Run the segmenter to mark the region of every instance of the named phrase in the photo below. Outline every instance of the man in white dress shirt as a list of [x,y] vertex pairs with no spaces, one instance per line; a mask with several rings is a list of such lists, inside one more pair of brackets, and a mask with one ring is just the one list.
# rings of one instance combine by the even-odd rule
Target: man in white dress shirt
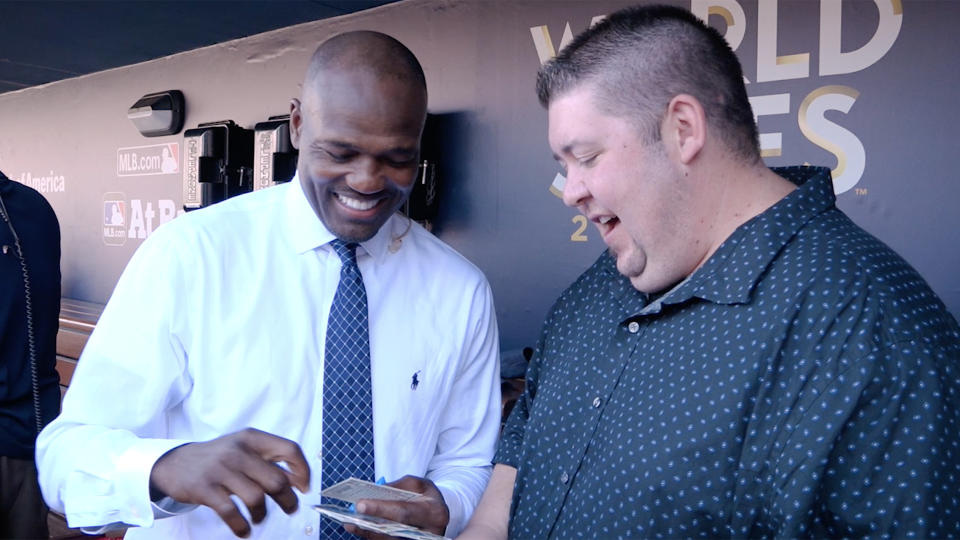
[[350,32],[326,40],[312,57],[300,99],[291,102],[291,138],[300,151],[297,176],[288,184],[244,195],[186,215],[158,229],[132,257],[87,344],[58,418],[41,433],[37,453],[41,487],[50,506],[65,513],[71,526],[103,530],[111,526],[132,526],[126,538],[317,537],[321,516],[309,507],[320,502],[322,397],[327,318],[339,280],[341,261],[329,244],[334,239],[359,243],[356,256],[368,300],[375,476],[428,496],[415,503],[362,502],[357,509],[453,536],[464,526],[486,485],[499,426],[498,336],[491,292],[481,271],[416,224],[395,212],[409,195],[416,173],[427,99],[424,75],[414,55],[393,38],[373,32]]

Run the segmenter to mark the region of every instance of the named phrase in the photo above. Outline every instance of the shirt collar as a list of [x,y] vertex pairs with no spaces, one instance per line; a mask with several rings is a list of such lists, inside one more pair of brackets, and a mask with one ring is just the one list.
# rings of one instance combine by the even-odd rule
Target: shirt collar
[[620,320],[626,320],[641,311],[647,304],[649,297],[646,293],[641,292],[634,288],[628,278],[620,273],[616,267],[616,260],[608,248],[594,264],[604,274],[609,294],[619,302],[621,311]]
[[737,228],[700,269],[689,278],[659,300],[662,304],[677,304],[696,297],[722,304],[748,303],[762,274],[781,250],[810,219],[835,206],[835,197],[830,170],[824,167],[797,166],[793,167],[773,168],[774,172],[796,184],[798,188],[765,211]]
[[[328,244],[336,237],[324,225],[317,215],[304,194],[302,183],[297,172],[292,180],[284,200],[284,205],[287,234],[295,253],[304,253]],[[376,261],[385,257],[390,243],[395,236],[402,235],[405,226],[404,219],[395,214],[389,218],[373,238],[359,244],[364,251],[371,255]]]

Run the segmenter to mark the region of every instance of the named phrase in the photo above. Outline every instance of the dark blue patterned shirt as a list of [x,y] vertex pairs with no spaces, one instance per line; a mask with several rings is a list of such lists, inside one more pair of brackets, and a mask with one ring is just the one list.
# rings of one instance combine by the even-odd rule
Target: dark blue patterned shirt
[[828,169],[796,167],[776,171],[802,187],[736,230],[697,273],[654,302],[632,288],[606,252],[559,299],[548,318],[527,375],[527,388],[507,423],[495,461],[518,468],[509,528],[511,538],[837,537],[841,536],[960,537],[960,327],[921,277],[899,255],[851,222],[837,207]]

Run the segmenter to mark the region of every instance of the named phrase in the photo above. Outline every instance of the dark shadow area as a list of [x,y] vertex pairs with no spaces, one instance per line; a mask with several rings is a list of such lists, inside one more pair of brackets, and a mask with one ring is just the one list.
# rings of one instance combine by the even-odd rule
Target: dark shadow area
[[353,13],[397,1],[393,0],[328,0],[307,2],[302,0],[189,2],[162,0],[146,2],[91,1],[45,2],[4,0],[0,5],[0,93],[132,64],[306,22]]
[[453,112],[428,115],[424,131],[421,152],[421,160],[427,160],[437,164],[437,205],[436,214],[432,221],[434,234],[441,235],[445,227],[455,227],[459,224],[471,224],[471,210],[472,206],[467,182],[470,176],[465,169],[471,163],[470,154],[471,145],[470,135],[474,114],[466,112]]

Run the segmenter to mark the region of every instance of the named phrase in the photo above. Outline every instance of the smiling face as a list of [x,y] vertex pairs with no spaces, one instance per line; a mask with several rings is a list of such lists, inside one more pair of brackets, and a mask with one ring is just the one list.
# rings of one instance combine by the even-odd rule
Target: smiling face
[[418,163],[420,138],[426,113],[426,92],[421,86],[392,76],[379,74],[371,70],[344,68],[324,72],[306,83],[302,101],[294,100],[291,106],[291,142],[299,149],[298,172],[306,198],[326,228],[343,241],[360,242],[370,239],[407,198],[414,182]]
[[693,210],[698,195],[670,157],[663,142],[646,142],[633,123],[602,111],[596,106],[592,89],[588,85],[575,88],[551,101],[548,110],[550,147],[565,170],[567,179],[563,196],[565,204],[576,208],[593,223],[616,259],[618,271],[629,278],[634,288],[647,293],[660,292],[687,277],[703,259],[707,248],[697,228],[697,219]]

